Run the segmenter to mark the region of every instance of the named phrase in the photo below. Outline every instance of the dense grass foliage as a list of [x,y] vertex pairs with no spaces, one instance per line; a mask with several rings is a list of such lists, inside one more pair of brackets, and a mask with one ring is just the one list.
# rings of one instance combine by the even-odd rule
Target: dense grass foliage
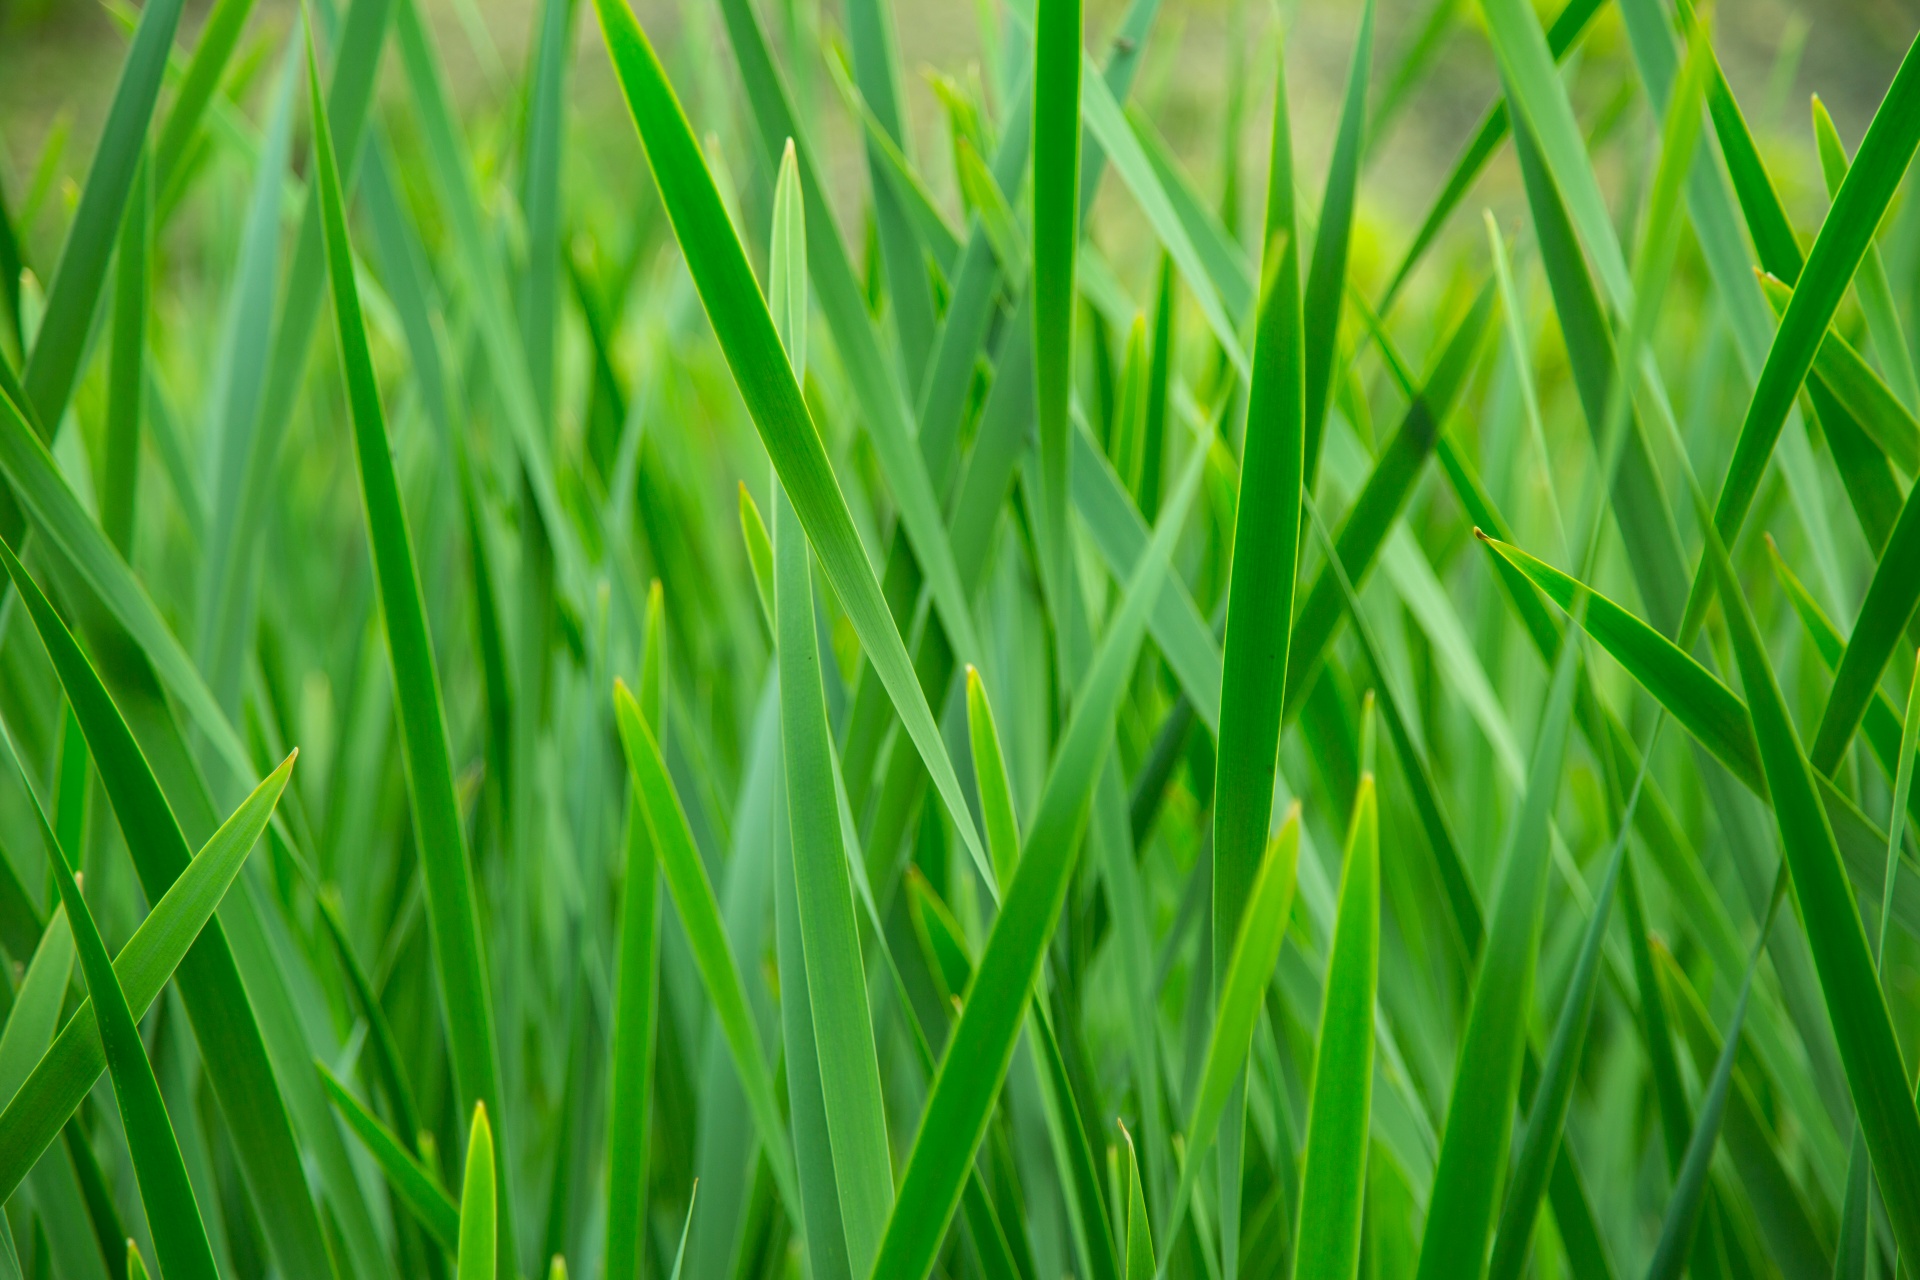
[[[289,14],[218,0],[188,43],[179,0],[146,0],[93,153],[63,201],[64,129],[0,192],[0,892],[0,1278],[649,1276],[1032,1280],[1889,1276],[1920,1257],[1920,794],[1920,376],[1920,55],[1910,50],[1854,148],[1817,97],[1804,131],[1722,72],[1711,14],[1681,0],[1354,6],[1324,138],[1298,128],[1298,3],[1183,12],[1232,32],[1227,83],[1202,96],[1209,147],[1175,146],[1161,130],[1180,32],[1156,0],[979,3],[980,58],[960,73],[904,66],[893,0],[691,0],[642,18],[623,0],[540,0],[521,74],[470,24],[458,110],[447,48],[412,0],[313,0]],[[1491,67],[1455,160],[1425,165],[1423,203],[1381,162],[1407,113],[1459,101],[1461,66]]]

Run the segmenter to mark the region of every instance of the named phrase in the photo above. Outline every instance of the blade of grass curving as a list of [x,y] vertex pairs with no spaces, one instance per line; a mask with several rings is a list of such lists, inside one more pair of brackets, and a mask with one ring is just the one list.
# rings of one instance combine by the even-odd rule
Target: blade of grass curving
[[[1896,311],[1886,271],[1878,247],[1869,241],[1853,283],[1877,354],[1886,369],[1889,381],[1898,389],[1902,402],[1910,409],[1920,408],[1920,383],[1916,379],[1910,351]],[[1816,93],[1812,99],[1812,115],[1818,153],[1830,199],[1837,194],[1850,165],[1843,143],[1823,102]]]
[[1577,640],[1571,631],[1564,638],[1537,733],[1525,791],[1507,844],[1464,1030],[1420,1248],[1418,1274],[1422,1280],[1445,1275],[1478,1278],[1484,1274],[1494,1213],[1505,1173],[1539,947],[1547,874],[1549,826],[1559,788],[1579,659]]
[[1920,484],[1912,489],[1881,555],[1838,666],[1809,754],[1813,768],[1824,774],[1833,775],[1875,695],[1881,676],[1920,602],[1920,575],[1913,568],[1920,560]]
[[[1836,310],[1920,141],[1920,44],[1911,45],[1870,124],[1857,155],[1821,227],[1753,391],[1715,506],[1714,523],[1722,540],[1732,540],[1742,527],[1775,443]],[[1715,578],[1703,568],[1692,590],[1680,634],[1689,641],[1703,619]]]
[[[502,1115],[494,1019],[463,824],[455,791],[439,682],[409,531],[360,307],[337,164],[310,38],[307,48],[317,181],[343,377],[347,389],[363,507],[398,704],[409,793],[427,891],[428,918],[456,1086],[463,1107],[488,1103]],[[502,1266],[513,1269],[512,1193],[503,1174],[498,1196]],[[501,1168],[507,1167],[503,1140]]]
[[399,1198],[441,1246],[450,1252],[458,1251],[460,1241],[461,1210],[441,1186],[436,1176],[357,1100],[324,1063],[316,1062],[324,1085],[342,1118],[360,1139]]
[[1076,293],[1075,276],[1080,224],[1082,0],[1036,0],[1034,55],[1032,270],[1031,284],[1037,441],[1041,480],[1040,533],[1042,580],[1049,594],[1066,589],[1068,483],[1071,435],[1072,360]]
[[168,1275],[216,1280],[218,1274],[205,1228],[151,1063],[93,916],[74,875],[74,857],[53,832],[10,733],[0,732],[37,821],[63,905],[72,924],[74,941],[112,1081],[157,1256]]
[[[115,970],[130,1009],[142,1017],[210,921],[224,893],[264,829],[291,773],[291,756],[255,789],[165,892],[116,958]],[[0,1037],[0,1074],[11,1069],[24,1073],[0,1117],[0,1194],[11,1196],[106,1067],[95,1019],[77,1016],[69,1019],[39,1062],[11,1062],[6,1053],[12,1032]],[[57,912],[42,940],[53,940],[48,955],[57,959],[66,925]],[[57,984],[49,982],[48,993],[56,1003],[66,987],[63,971]]]
[[1317,1039],[1301,1187],[1301,1208],[1292,1274],[1304,1280],[1346,1280],[1356,1274],[1361,1248],[1374,1067],[1374,1014],[1379,962],[1379,845],[1377,806],[1372,771],[1362,773],[1350,828],[1325,989],[1325,1003]]
[[1079,849],[1097,772],[1111,746],[1112,720],[1135,661],[1152,601],[1158,597],[1173,545],[1196,489],[1204,456],[1197,449],[1108,627],[1079,692],[1053,760],[1012,881],[1005,894],[956,1026],[949,1037],[872,1274],[876,1277],[920,1277],[928,1273],[961,1195],[1009,1064],[1030,991],[1063,903]]
[[1366,128],[1366,96],[1370,76],[1375,5],[1369,0],[1363,7],[1350,68],[1302,301],[1304,354],[1304,486],[1313,489],[1339,346],[1339,323],[1346,282],[1359,165]]
[[82,193],[48,289],[44,310],[22,376],[22,384],[50,438],[59,430],[86,352],[90,331],[125,208],[139,167],[170,49],[183,7],[183,0],[159,0],[141,10],[140,21],[119,78]]
[[[209,1076],[225,1114],[234,1118],[235,1148],[254,1193],[284,1206],[267,1230],[269,1244],[279,1265],[303,1277],[325,1276],[330,1269],[318,1219],[307,1191],[290,1119],[224,928],[215,922],[207,926],[181,960],[181,990],[197,1040],[222,1047],[208,1063]],[[9,549],[0,544],[0,556],[21,602],[25,603],[69,699],[123,831],[140,833],[128,842],[143,891],[151,902],[164,896],[196,862],[146,758],[103,684],[46,598]],[[92,1080],[81,1082],[57,1120],[62,1123]],[[57,1121],[31,1150],[35,1156],[58,1129]],[[129,1004],[143,1009],[152,997],[139,1001],[129,981]]]
[[468,1143],[461,1198],[456,1273],[458,1280],[492,1280],[496,1273],[496,1183],[494,1141],[483,1102],[475,1104]]
[[1827,815],[1745,597],[1736,580],[1723,543],[1696,490],[1707,547],[1742,678],[1791,879],[1850,1090],[1898,1247],[1909,1256],[1920,1256],[1920,1123],[1870,949]]
[[149,305],[149,263],[151,252],[152,179],[150,162],[142,162],[121,225],[116,263],[110,346],[104,471],[99,496],[102,529],[123,558],[130,558],[136,506],[146,318]]
[[[825,572],[888,693],[977,866],[989,866],[936,725],[853,526],[852,519],[742,251],[682,111],[647,38],[629,9],[610,0],[596,0],[604,38],[688,265],[744,398]],[[904,513],[913,511],[912,494],[896,494]],[[943,621],[952,635],[957,620],[943,608]],[[955,649],[965,654],[970,638],[963,630]]]
[[[1455,162],[1389,281],[1376,310],[1383,316],[1389,312],[1415,268],[1422,261],[1450,217],[1509,132],[1510,120],[1504,98],[1489,106],[1476,131]],[[1584,34],[1595,14],[1604,7],[1606,0],[1568,0],[1547,32],[1549,50],[1556,63],[1564,59]]]
[[714,894],[678,795],[652,731],[624,682],[615,682],[616,723],[626,752],[631,784],[639,802],[651,841],[689,941],[695,963],[731,1055],[767,1160],[784,1204],[801,1205],[793,1177],[791,1160],[763,1050]]
[[[630,796],[626,808],[626,867],[624,873],[609,1084],[606,1273],[610,1280],[638,1280],[645,1237],[659,993],[660,956],[657,857],[638,798]],[[640,713],[666,737],[666,638],[662,588],[656,579],[649,588],[645,617]]]

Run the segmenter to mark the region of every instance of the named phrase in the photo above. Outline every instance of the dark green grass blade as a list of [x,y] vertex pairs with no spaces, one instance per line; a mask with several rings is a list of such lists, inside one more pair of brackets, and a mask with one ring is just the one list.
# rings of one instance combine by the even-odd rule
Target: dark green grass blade
[[1483,1276],[1509,1147],[1542,924],[1550,820],[1559,788],[1579,659],[1577,637],[1565,636],[1538,730],[1526,788],[1507,846],[1457,1062],[1419,1257],[1420,1280],[1446,1276]]
[[123,558],[130,557],[137,493],[141,405],[144,389],[144,351],[149,292],[152,198],[151,162],[143,162],[137,174],[120,231],[111,328],[104,472],[99,495],[102,529]]
[[1297,243],[1294,226],[1292,150],[1284,71],[1281,67],[1273,122],[1257,323],[1228,594],[1214,804],[1213,971],[1218,984],[1239,931],[1239,917],[1267,842],[1297,573],[1304,449],[1302,324]]
[[1302,300],[1304,355],[1304,485],[1313,488],[1333,377],[1338,356],[1341,304],[1344,297],[1359,166],[1366,129],[1366,101],[1371,65],[1375,3],[1369,0],[1363,7],[1325,191],[1318,216],[1318,227]]
[[1032,308],[1038,450],[1040,459],[1044,552],[1052,562],[1042,567],[1048,577],[1061,575],[1065,568],[1074,314],[1076,310],[1075,271],[1079,233],[1082,13],[1080,0],[1039,0],[1034,45],[1033,236]]
[[685,257],[738,385],[818,557],[870,661],[889,693],[970,853],[983,868],[987,861],[932,715],[854,529],[846,504],[751,272],[686,119],[647,38],[630,11],[612,0],[596,0],[604,37]]
[[1350,1280],[1360,1261],[1374,1068],[1374,1018],[1379,960],[1379,832],[1373,774],[1362,774],[1350,829],[1315,1060],[1301,1187],[1301,1208],[1293,1274],[1301,1280]]
[[[1784,421],[1812,364],[1834,314],[1920,141],[1920,42],[1911,47],[1868,128],[1859,151],[1815,241],[1751,397],[1715,508],[1714,523],[1723,541],[1731,541],[1742,527]],[[1690,637],[1704,615],[1714,576],[1702,569],[1691,594],[1681,634]]]
[[1849,1087],[1898,1247],[1909,1256],[1920,1256],[1920,1123],[1868,942],[1812,768],[1802,750],[1755,623],[1717,532],[1709,525],[1706,550],[1726,614],[1792,882]]
[[62,901],[72,922],[76,949],[85,978],[157,1254],[168,1275],[199,1280],[217,1280],[218,1275],[205,1228],[151,1063],[93,916],[74,874],[74,857],[54,833],[8,733],[5,743],[37,820]]
[[[209,922],[181,961],[181,989],[197,1039],[220,1050],[208,1062],[209,1075],[234,1134],[236,1148],[254,1193],[283,1206],[267,1230],[269,1243],[280,1266],[303,1277],[323,1277],[331,1270],[318,1220],[308,1193],[290,1120],[234,957],[219,922]],[[29,612],[77,717],[123,832],[134,833],[127,843],[148,900],[159,900],[196,861],[148,762],[104,685],[37,585],[8,550],[3,555],[15,589]],[[134,987],[128,981],[129,1004],[145,1008]],[[91,1079],[76,1082],[75,1104]],[[57,1123],[32,1150],[35,1155],[57,1128]]]
[[[455,791],[439,682],[412,547],[358,297],[337,164],[313,53],[309,43],[310,104],[314,122],[316,165],[326,256],[365,515],[397,697],[411,803],[427,890],[428,917],[454,1072],[463,1112],[472,1104],[490,1103],[500,1115],[499,1071],[493,1013],[463,824]],[[498,1192],[501,1219],[511,1216],[511,1196],[504,1179]],[[502,1231],[503,1244],[511,1245],[511,1231]]]
[[373,1157],[396,1194],[440,1246],[451,1252],[459,1248],[460,1209],[439,1183],[436,1177],[401,1145],[400,1141],[350,1093],[346,1086],[323,1064],[317,1064],[323,1083],[340,1114]]
[[[115,970],[130,1009],[142,1017],[208,923],[216,906],[264,829],[291,773],[291,758],[257,787],[159,900],[116,959]],[[38,1064],[22,1063],[20,1069],[32,1066],[0,1116],[0,1190],[10,1196],[56,1136],[106,1066],[97,1024],[91,1017],[70,1018]],[[48,930],[66,928],[57,917]],[[10,1037],[0,1037],[0,1051],[7,1047]]]
[[[1821,342],[1812,367],[1812,375],[1836,399],[1849,410],[1874,443],[1909,476],[1920,471],[1920,425],[1882,379],[1839,332],[1830,329]],[[1792,288],[1772,274],[1761,277],[1762,289],[1777,315],[1783,315],[1792,297]]]
[[932,1088],[873,1272],[874,1277],[924,1276],[932,1264],[963,1190],[1011,1057],[1030,991],[1064,900],[1077,857],[1098,769],[1110,751],[1113,720],[1127,673],[1131,673],[1152,601],[1158,597],[1172,547],[1200,477],[1195,455],[1116,611],[1085,679],[1054,758],[1012,882],[1006,892]]
[[140,22],[121,74],[60,259],[49,284],[44,314],[22,377],[24,388],[48,433],[58,432],[85,354],[92,321],[106,277],[123,212],[131,192],[184,0],[160,0],[142,10]]

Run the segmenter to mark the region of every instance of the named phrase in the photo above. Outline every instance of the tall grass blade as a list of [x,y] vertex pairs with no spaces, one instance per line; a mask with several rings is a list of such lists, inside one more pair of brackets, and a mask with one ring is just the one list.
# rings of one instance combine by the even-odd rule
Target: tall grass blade
[[435,1177],[381,1122],[368,1111],[324,1064],[318,1064],[324,1086],[338,1111],[374,1159],[398,1197],[443,1248],[456,1253],[460,1242],[460,1210]]
[[1032,314],[1038,453],[1040,461],[1043,576],[1051,593],[1065,588],[1070,417],[1081,167],[1082,0],[1037,0],[1034,43]]
[[494,1140],[483,1101],[475,1104],[468,1142],[460,1205],[460,1218],[456,1273],[459,1280],[489,1280],[496,1275],[496,1179]]

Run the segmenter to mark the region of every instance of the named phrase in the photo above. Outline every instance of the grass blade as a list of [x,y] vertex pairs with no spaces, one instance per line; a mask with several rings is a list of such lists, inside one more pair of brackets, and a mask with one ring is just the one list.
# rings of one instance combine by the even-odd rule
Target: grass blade
[[318,1064],[324,1086],[343,1119],[365,1145],[398,1197],[443,1248],[454,1253],[460,1246],[461,1211],[428,1169],[360,1103],[324,1063]]
[[101,527],[123,558],[130,556],[137,492],[141,401],[143,396],[145,331],[149,299],[149,260],[151,252],[152,179],[150,162],[141,163],[120,229],[110,343],[105,463],[100,492]]
[[459,1280],[489,1280],[496,1275],[496,1180],[494,1142],[484,1103],[477,1103],[474,1109],[467,1150],[461,1198],[456,1274]]
[[1809,755],[1815,769],[1830,776],[1837,768],[1877,690],[1880,679],[1920,600],[1920,575],[1913,568],[1920,560],[1920,497],[1911,491],[1879,560],[1839,664]]
[[1082,0],[1038,0],[1034,46],[1032,313],[1038,449],[1041,477],[1042,571],[1049,593],[1064,590],[1072,381],[1071,367],[1076,299],[1075,270],[1080,229],[1079,206],[1081,114]]
[[1304,1279],[1348,1280],[1355,1275],[1360,1257],[1374,1066],[1374,1015],[1379,962],[1379,844],[1377,806],[1372,772],[1362,774],[1350,829],[1331,954],[1327,969],[1325,1005],[1318,1034],[1302,1178],[1300,1225],[1292,1275]]

